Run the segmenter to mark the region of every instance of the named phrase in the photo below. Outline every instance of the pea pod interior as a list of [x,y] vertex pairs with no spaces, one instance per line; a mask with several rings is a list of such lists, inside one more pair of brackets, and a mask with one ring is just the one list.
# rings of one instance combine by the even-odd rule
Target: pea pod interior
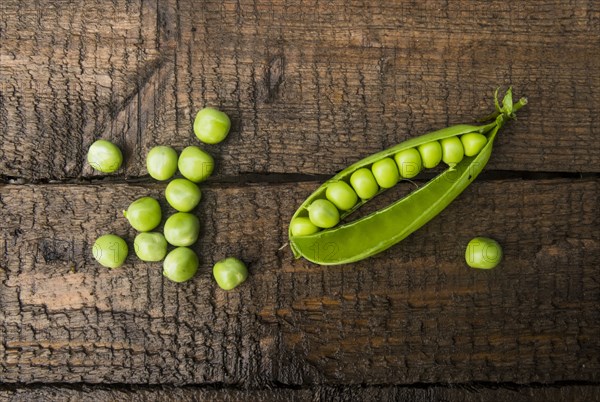
[[[328,186],[332,183],[340,181],[348,182],[352,174],[359,169],[368,168],[376,162],[384,158],[392,157],[398,152],[424,144],[470,133],[478,133],[486,135],[488,141],[476,155],[465,157],[454,166],[448,168],[423,186],[415,191],[382,209],[357,220],[311,234],[294,236],[290,228],[289,235],[291,248],[296,258],[303,257],[313,262],[323,265],[332,265],[358,261],[383,251],[406,237],[425,224],[440,212],[458,196],[483,169],[490,157],[494,140],[499,130],[507,120],[514,118],[514,113],[528,102],[525,97],[513,105],[510,88],[504,97],[502,109],[498,105],[496,92],[496,112],[488,117],[496,120],[483,126],[470,125],[457,125],[414,138],[360,160],[342,171],[323,184],[305,200],[291,219],[307,216],[308,207],[316,200],[325,199]],[[359,200],[351,210],[341,212],[341,220],[363,205],[368,200]],[[380,188],[378,194],[386,190]]]

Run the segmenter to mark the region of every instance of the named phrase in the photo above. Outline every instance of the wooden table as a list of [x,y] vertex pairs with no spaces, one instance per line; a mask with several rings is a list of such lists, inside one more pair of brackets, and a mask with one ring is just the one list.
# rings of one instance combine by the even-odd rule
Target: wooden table
[[[60,1],[4,0],[0,6],[0,382],[0,399],[7,400],[286,400],[488,400],[499,401],[600,400],[600,235],[599,230],[600,114],[600,3],[591,1],[488,2],[296,1],[206,1],[166,0]],[[483,173],[459,198],[430,223],[398,245],[373,258],[345,266],[322,267],[293,257],[287,243],[287,224],[295,209],[321,182],[358,159],[412,137],[453,124],[473,122],[493,110],[493,89],[510,85],[530,102],[498,137],[491,160]],[[164,280],[159,263],[141,263],[132,254],[122,269],[108,270],[95,263],[90,249],[96,237],[109,231],[132,241],[135,235],[120,212],[139,196],[163,197],[165,184],[152,181],[145,171],[145,155],[154,145],[198,145],[191,128],[196,111],[208,104],[223,109],[232,119],[233,127],[225,143],[204,147],[216,158],[216,173],[202,186],[203,200],[197,212],[202,224],[201,241],[194,247],[201,257],[200,273],[186,285]],[[463,262],[466,243],[477,234],[493,237],[503,245],[506,259],[493,271],[472,270]],[[126,162],[117,175],[102,175],[85,164],[88,145],[102,137],[122,147]],[[218,289],[211,276],[212,263],[230,254],[247,261],[251,275],[243,287],[228,293]],[[373,210],[394,200],[394,191],[371,203]]]

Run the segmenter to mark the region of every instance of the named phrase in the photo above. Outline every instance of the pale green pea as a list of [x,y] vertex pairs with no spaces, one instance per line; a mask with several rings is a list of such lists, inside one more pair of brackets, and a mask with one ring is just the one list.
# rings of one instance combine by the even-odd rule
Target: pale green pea
[[200,223],[198,218],[192,214],[183,212],[179,212],[170,216],[166,221],[164,227],[164,235],[168,243],[169,243],[175,246],[189,246],[195,243],[198,239],[200,228]]
[[297,217],[292,220],[290,224],[290,228],[292,235],[296,236],[300,236],[313,234],[319,231],[319,228],[312,223],[309,218],[303,217]]
[[364,200],[369,199],[376,195],[379,189],[377,182],[370,169],[364,168],[360,168],[351,175],[350,182],[355,191],[360,198]]
[[198,147],[194,146],[188,146],[181,153],[178,162],[178,168],[182,175],[189,180],[196,183],[206,180],[212,173],[214,169],[214,160],[212,156]]
[[196,273],[199,265],[199,261],[198,257],[194,251],[186,247],[178,247],[171,251],[166,257],[163,263],[163,275],[173,282],[181,283],[190,280]]
[[139,234],[135,237],[134,244],[134,250],[139,259],[143,261],[154,262],[163,260],[167,252],[167,242],[162,233],[154,232],[144,232]]
[[121,237],[110,234],[99,237],[94,243],[92,251],[94,257],[98,263],[105,267],[112,268],[117,268],[123,265],[128,254],[128,247],[125,241]]
[[243,283],[248,278],[248,271],[246,265],[240,260],[234,257],[230,257],[219,261],[213,266],[213,275],[220,288],[224,290],[231,290]]
[[345,211],[349,210],[357,204],[358,198],[356,193],[349,184],[343,181],[338,181],[329,184],[326,191],[326,198],[330,201],[340,210]]
[[418,150],[420,154],[424,168],[433,168],[441,162],[442,158],[442,149],[440,143],[437,141],[432,141],[418,146]]
[[441,140],[441,144],[443,157],[442,158],[443,162],[452,167],[461,162],[464,156],[464,151],[463,146],[461,140],[457,137],[449,137]]
[[309,217],[310,221],[316,226],[322,228],[330,228],[338,224],[340,219],[339,212],[333,203],[327,200],[323,199],[317,199],[308,207]]
[[194,126],[194,132],[198,139],[203,142],[209,144],[215,144],[224,140],[228,134],[231,126],[230,118],[225,113],[213,108],[208,107],[199,111],[195,117]]
[[468,265],[473,268],[486,269],[491,269],[497,266],[501,262],[503,255],[502,248],[495,240],[484,237],[475,237],[468,244],[465,253],[465,258]]
[[143,197],[130,204],[127,210],[123,211],[123,215],[127,218],[131,226],[135,229],[141,232],[146,232],[151,230],[158,226],[162,217],[161,209],[158,201],[150,197]]
[[186,179],[179,178],[171,181],[165,189],[165,196],[169,204],[175,209],[181,212],[188,212],[197,206],[201,199],[201,190],[196,184]]
[[373,163],[371,170],[378,184],[382,188],[390,188],[394,186],[398,183],[399,179],[399,170],[396,164],[393,159],[389,158],[385,158]]
[[149,151],[146,160],[146,164],[147,170],[150,176],[157,180],[164,181],[172,177],[177,172],[177,164],[178,158],[177,153],[173,148],[166,146],[156,146]]
[[420,154],[418,150],[414,148],[410,148],[399,152],[394,156],[394,158],[399,170],[400,176],[404,178],[412,178],[418,175],[422,168],[422,162]]
[[89,148],[87,156],[87,160],[91,167],[98,171],[106,173],[112,173],[118,170],[122,164],[123,158],[121,150],[114,144],[105,140],[96,140]]
[[486,144],[487,143],[487,139],[485,135],[478,133],[470,133],[462,135],[461,140],[464,148],[464,152],[466,156],[470,157],[471,156],[477,155]]

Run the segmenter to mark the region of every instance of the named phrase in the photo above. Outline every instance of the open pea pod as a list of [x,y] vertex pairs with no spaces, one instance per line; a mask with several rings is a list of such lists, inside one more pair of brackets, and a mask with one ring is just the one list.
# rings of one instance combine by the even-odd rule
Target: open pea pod
[[[290,228],[289,237],[292,250],[296,258],[303,257],[312,262],[323,265],[332,265],[355,262],[374,255],[394,245],[427,223],[453,201],[480,173],[490,158],[495,137],[505,122],[514,117],[514,113],[528,102],[523,98],[513,105],[510,88],[505,96],[502,109],[498,104],[496,95],[496,112],[488,117],[494,122],[484,125],[456,125],[411,139],[365,158],[348,167],[323,184],[305,200],[291,219],[308,216],[308,206],[317,199],[326,199],[326,191],[330,184],[341,180],[347,182],[349,178],[356,170],[367,167],[384,158],[391,157],[403,150],[417,147],[424,144],[470,133],[484,134],[487,138],[486,144],[476,155],[464,158],[453,167],[449,167],[433,179],[415,191],[380,210],[354,221],[308,235],[294,236]],[[361,200],[351,209],[341,214],[342,219],[363,205],[367,200]]]

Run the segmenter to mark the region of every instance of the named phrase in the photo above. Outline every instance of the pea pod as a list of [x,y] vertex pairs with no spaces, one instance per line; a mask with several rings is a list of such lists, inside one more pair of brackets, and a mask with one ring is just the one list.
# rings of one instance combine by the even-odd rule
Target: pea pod
[[[494,140],[501,127],[509,120],[515,117],[514,113],[527,103],[526,97],[513,104],[511,89],[504,96],[502,109],[499,105],[496,92],[496,112],[487,118],[495,121],[484,125],[456,125],[411,139],[360,160],[329,179],[308,197],[293,215],[292,219],[308,217],[308,208],[315,200],[326,199],[326,193],[329,186],[340,181],[348,182],[351,175],[359,169],[368,168],[376,162],[386,158],[393,158],[396,153],[431,142],[473,133],[484,134],[488,141],[476,155],[466,156],[459,162],[445,170],[420,188],[380,210],[354,221],[306,235],[293,235],[291,227],[289,233],[290,245],[296,258],[303,257],[312,262],[323,265],[332,265],[355,262],[374,255],[394,245],[427,223],[447,206],[472,182],[483,169],[490,157]],[[362,206],[368,200],[359,200],[354,207],[346,211],[339,211],[341,220]],[[386,189],[380,188],[377,195]]]

